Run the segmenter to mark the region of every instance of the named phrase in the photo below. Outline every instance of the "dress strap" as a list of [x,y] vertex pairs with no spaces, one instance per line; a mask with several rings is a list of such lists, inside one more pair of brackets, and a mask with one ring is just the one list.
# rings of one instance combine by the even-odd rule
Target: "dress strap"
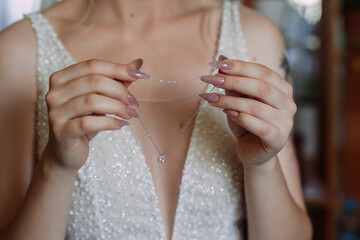
[[24,18],[30,19],[32,28],[33,28],[37,38],[37,46],[38,60],[38,64],[37,65],[39,70],[39,68],[41,63],[41,59],[46,59],[48,54],[47,50],[50,46],[54,46],[54,41],[51,32],[48,30],[47,25],[42,16],[40,13],[35,12],[35,13],[28,14],[24,14]]
[[61,69],[71,64],[72,60],[64,50],[51,26],[45,17],[39,12],[36,12],[24,15],[24,18],[29,19],[37,40],[37,61],[36,65],[37,81],[37,100],[36,123],[36,147],[37,159],[39,159],[43,151],[48,140],[48,124],[47,107],[45,101],[45,96],[49,88],[49,78],[52,73]]
[[[35,12],[30,14],[26,14],[23,16],[31,21],[31,25],[35,32],[38,42],[38,68],[48,67],[45,65],[48,64],[50,60],[55,60],[59,64],[69,64],[69,60],[69,55],[60,41],[56,33],[46,18],[42,14],[41,12]],[[56,54],[56,60],[53,58]]]
[[224,0],[223,7],[220,41],[219,42],[219,54],[222,54],[228,57],[237,59],[247,61],[247,50],[245,38],[241,26],[239,8],[241,7],[241,3],[238,1]]

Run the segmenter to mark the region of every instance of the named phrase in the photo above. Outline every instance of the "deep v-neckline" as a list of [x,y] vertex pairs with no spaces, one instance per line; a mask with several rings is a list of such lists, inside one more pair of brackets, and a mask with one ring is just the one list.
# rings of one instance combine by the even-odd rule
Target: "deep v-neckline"
[[[191,154],[194,152],[196,135],[200,119],[199,117],[207,106],[202,100],[199,106],[199,110],[193,120],[194,121],[192,130],[187,151],[180,181],[180,186],[179,193],[175,210],[174,222],[172,228],[172,240],[174,237],[175,232],[176,234],[177,218],[180,205],[181,206],[180,202],[183,197],[183,192],[184,180],[186,180],[189,167],[191,164]],[[138,150],[140,163],[146,168],[146,179],[151,185],[152,190],[153,188],[152,194],[156,202],[156,205],[159,211],[154,212],[155,218],[162,220],[162,224],[161,225],[162,229],[161,236],[166,237],[166,234],[164,221],[162,218],[160,210],[159,200],[156,192],[155,185],[150,168],[146,161],[145,155],[143,153],[140,142],[136,139],[130,128],[122,128],[121,131],[124,131],[126,135],[130,137],[130,142],[134,144],[134,148]],[[59,38],[57,34],[52,26],[46,17],[41,13],[39,14],[43,19],[47,29],[51,34],[58,47],[73,64],[78,63],[78,62],[67,49]],[[213,61],[216,61],[219,55],[222,48],[221,43],[223,42],[224,28],[223,26],[225,17],[226,5],[227,0],[222,0],[221,5],[221,10],[220,22],[218,23],[217,40],[217,44],[215,53]],[[213,86],[208,84],[205,91],[208,92],[212,90]],[[217,69],[212,69],[212,73],[213,75]]]

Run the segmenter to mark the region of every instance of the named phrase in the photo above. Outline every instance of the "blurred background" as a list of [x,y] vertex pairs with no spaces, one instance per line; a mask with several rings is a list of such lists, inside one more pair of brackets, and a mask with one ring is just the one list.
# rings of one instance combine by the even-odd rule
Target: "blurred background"
[[[287,53],[295,88],[295,96],[298,107],[293,135],[302,171],[303,190],[308,208],[314,227],[314,240],[360,240],[360,213],[359,209],[360,193],[360,45],[360,0],[244,0],[244,4],[258,10],[275,21],[281,27],[287,46]],[[0,29],[22,18],[23,14],[46,8],[57,0],[0,0]]]

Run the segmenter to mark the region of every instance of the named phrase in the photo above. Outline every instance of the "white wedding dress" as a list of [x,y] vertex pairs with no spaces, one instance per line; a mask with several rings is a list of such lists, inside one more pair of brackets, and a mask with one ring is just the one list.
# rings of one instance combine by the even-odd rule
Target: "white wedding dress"
[[[68,239],[165,239],[165,233],[152,177],[139,144],[127,126],[120,130],[100,132],[90,143],[90,152],[86,164],[79,170],[76,181],[66,235]],[[197,115],[184,168],[176,212],[172,239],[210,239],[223,240],[243,239],[246,218],[243,188],[243,173],[241,164],[237,159],[236,142],[229,130],[225,114],[220,110],[214,108],[204,101]],[[37,155],[40,157],[48,140],[48,126],[47,109],[44,98],[49,86],[49,77],[52,73],[76,62],[60,41],[46,18],[39,12],[24,16],[31,20],[38,42],[38,57],[37,68],[38,90],[37,123],[36,127],[37,139]],[[221,53],[230,58],[247,60],[245,40],[241,28],[239,14],[239,2],[224,0],[223,7],[220,38],[218,43],[217,58]],[[219,88],[214,90],[223,93]],[[210,84],[207,90],[212,90]]]

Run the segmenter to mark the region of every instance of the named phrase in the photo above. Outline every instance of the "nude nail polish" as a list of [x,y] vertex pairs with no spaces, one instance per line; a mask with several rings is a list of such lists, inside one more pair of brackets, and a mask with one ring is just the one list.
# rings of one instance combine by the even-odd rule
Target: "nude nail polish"
[[123,126],[127,126],[130,124],[126,121],[121,119],[115,119],[115,121],[119,127],[120,126],[123,127]]
[[221,54],[218,58],[218,61],[223,61],[228,59],[226,56],[222,55]]
[[139,58],[129,63],[128,65],[132,65],[133,66],[138,70],[140,69],[143,64],[143,59],[141,58]]
[[233,110],[225,109],[222,111],[225,113],[230,117],[235,118],[239,116],[239,112]]
[[210,62],[209,65],[213,67],[215,67],[222,70],[228,70],[232,69],[233,66],[231,62],[221,61],[216,61],[214,62]]
[[147,74],[142,72],[135,69],[128,69],[128,72],[129,76],[134,77],[132,78],[148,79],[151,77]]
[[139,116],[137,112],[133,109],[129,107],[127,107],[127,113],[132,117],[138,118]]
[[211,103],[217,103],[220,99],[218,95],[217,94],[209,93],[205,93],[198,95],[205,100]]
[[139,103],[135,97],[135,96],[130,93],[129,92],[128,98],[129,102],[134,106],[139,107]]
[[220,85],[224,84],[225,80],[224,77],[220,76],[209,75],[205,76],[202,76],[200,79],[205,82],[216,85]]

